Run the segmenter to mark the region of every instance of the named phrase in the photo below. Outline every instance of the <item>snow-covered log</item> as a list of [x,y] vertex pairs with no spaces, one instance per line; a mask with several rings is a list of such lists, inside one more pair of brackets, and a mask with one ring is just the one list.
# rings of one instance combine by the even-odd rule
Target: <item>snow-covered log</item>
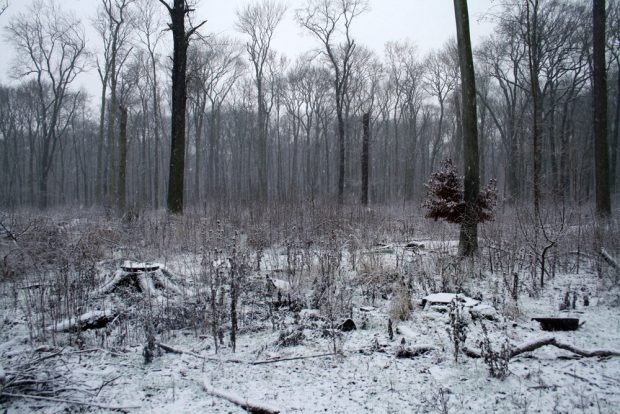
[[[514,346],[510,353],[510,358],[513,358],[524,353],[533,351],[544,346],[552,346],[563,349],[583,357],[603,357],[620,356],[620,351],[608,350],[603,349],[599,350],[584,350],[557,340],[555,337],[543,337]],[[471,348],[463,347],[463,351],[468,357],[478,358],[482,357],[481,351]]]
[[77,318],[70,318],[62,321],[56,324],[51,325],[46,328],[49,331],[60,331],[64,332],[73,331],[82,331],[92,329],[97,329],[105,327],[109,322],[113,320],[116,316],[115,312],[109,309],[101,311],[91,311],[83,314]]
[[251,402],[234,393],[215,388],[205,381],[203,384],[205,391],[209,394],[226,400],[233,403],[252,413],[261,414],[276,414],[281,412],[280,409],[261,403]]

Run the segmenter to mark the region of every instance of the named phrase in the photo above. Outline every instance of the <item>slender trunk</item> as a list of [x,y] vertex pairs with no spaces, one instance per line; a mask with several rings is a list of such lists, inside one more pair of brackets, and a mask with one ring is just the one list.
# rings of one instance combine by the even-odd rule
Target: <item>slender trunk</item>
[[336,104],[337,118],[337,125],[339,148],[339,159],[338,192],[338,204],[342,205],[344,202],[344,192],[345,170],[345,128],[343,114],[341,90],[336,90],[337,100]]
[[100,203],[103,199],[103,194],[108,190],[103,182],[103,155],[105,139],[104,130],[106,104],[107,82],[107,74],[102,80],[102,88],[100,113],[98,137],[97,148],[97,165],[96,191],[96,200]]
[[538,76],[540,72],[540,68],[538,28],[538,0],[534,0],[534,6],[533,15],[530,9],[530,0],[527,0],[527,25],[528,51],[531,93],[533,109],[533,143],[532,147],[533,157],[533,191],[534,213],[537,222],[540,217],[541,186],[540,182],[541,158],[541,139],[542,117],[541,94]]
[[126,181],[127,159],[127,121],[128,115],[126,106],[121,105],[119,108],[120,115],[119,138],[119,158],[118,181],[118,207],[122,215],[126,209]]
[[365,113],[363,116],[363,139],[362,154],[361,163],[362,185],[362,190],[361,199],[362,205],[367,206],[369,201],[368,194],[369,170],[369,151],[370,117],[370,113]]

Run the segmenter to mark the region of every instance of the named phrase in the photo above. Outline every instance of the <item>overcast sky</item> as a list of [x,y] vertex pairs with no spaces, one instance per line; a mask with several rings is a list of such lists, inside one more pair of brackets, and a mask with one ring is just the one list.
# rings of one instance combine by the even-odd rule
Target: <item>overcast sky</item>
[[[383,45],[389,41],[409,39],[416,44],[421,56],[433,49],[441,47],[449,38],[455,36],[453,0],[370,0],[370,10],[353,23],[353,33],[358,43],[366,45],[383,56]],[[317,41],[298,26],[294,19],[295,10],[305,4],[306,0],[285,0],[288,10],[283,21],[278,27],[273,43],[275,49],[293,59],[302,52],[318,47]],[[233,37],[240,37],[234,26],[236,9],[255,0],[201,0],[196,13],[196,20],[208,20],[203,32],[222,34]],[[0,81],[5,82],[9,81],[10,69],[14,61],[13,47],[7,40],[4,28],[13,15],[25,11],[32,0],[9,0],[9,8],[0,18],[0,24],[3,28],[3,35],[0,39]],[[100,43],[90,26],[100,0],[63,0],[59,2],[64,10],[70,10],[82,19],[87,29],[89,50],[96,52],[101,48]],[[470,26],[473,44],[476,44],[481,38],[490,34],[493,27],[484,16],[493,6],[495,0],[469,0]],[[84,74],[76,81],[78,86],[83,87],[93,94],[98,94],[98,78],[92,69],[89,74]]]

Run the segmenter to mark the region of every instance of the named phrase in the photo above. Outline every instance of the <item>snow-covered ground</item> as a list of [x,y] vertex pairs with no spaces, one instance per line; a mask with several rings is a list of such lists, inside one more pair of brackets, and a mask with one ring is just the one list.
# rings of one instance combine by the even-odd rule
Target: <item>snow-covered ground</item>
[[[314,312],[284,307],[272,309],[272,316],[242,294],[239,305],[240,323],[235,353],[229,345],[228,330],[217,354],[210,330],[189,328],[203,323],[204,313],[195,311],[187,328],[155,332],[155,340],[185,353],[169,353],[156,346],[153,361],[146,365],[143,352],[146,339],[138,318],[125,322],[112,322],[110,327],[79,332],[48,332],[45,340],[30,337],[28,307],[24,297],[29,281],[7,280],[0,287],[0,364],[6,376],[0,408],[8,413],[104,412],[119,411],[134,413],[224,413],[245,412],[242,408],[205,391],[205,384],[254,403],[275,407],[284,413],[502,413],[507,412],[620,413],[620,357],[586,358],[549,346],[511,358],[506,379],[491,378],[485,361],[460,354],[455,363],[449,333],[450,313],[435,306],[420,307],[423,296],[442,292],[442,269],[449,269],[456,241],[418,240],[424,247],[415,251],[404,249],[405,243],[394,241],[370,249],[343,247],[341,260],[348,263],[342,274],[352,291],[349,315],[358,327],[350,332],[333,331],[334,322]],[[594,264],[584,260],[578,272],[557,270],[554,277],[547,277],[545,288],[535,293],[526,274],[522,274],[517,302],[510,299],[508,279],[499,272],[473,271],[465,265],[456,266],[469,274],[461,284],[464,292],[496,310],[494,320],[472,320],[466,308],[463,312],[467,328],[466,346],[478,349],[483,336],[483,322],[496,349],[506,342],[515,345],[550,336],[584,350],[606,349],[620,352],[620,288],[607,278],[600,278],[593,270]],[[388,293],[378,288],[374,299],[369,293],[370,276],[361,277],[362,269],[378,269],[385,273],[379,279],[400,273],[411,275],[412,309],[406,321],[393,321],[394,339],[388,339],[388,321],[394,314],[395,288],[398,281],[387,283]],[[265,274],[270,276],[276,289],[285,289],[287,259],[281,246],[271,246],[263,252],[261,268],[246,279],[248,288],[264,286]],[[171,272],[192,279],[182,288],[192,293],[198,280],[201,252],[154,258]],[[581,325],[577,331],[544,332],[532,317],[579,317]],[[109,282],[125,256],[116,252],[99,265],[98,285]],[[83,313],[93,317],[126,297],[110,298],[101,295],[84,304]],[[410,358],[396,358],[398,346],[425,346],[432,350]],[[296,345],[283,346],[280,340],[284,332],[303,332]],[[314,258],[304,272],[308,281],[320,266]],[[571,303],[575,292],[575,308],[559,311],[568,291]],[[39,382],[41,399],[25,398],[22,394],[34,395]],[[352,253],[357,255],[358,267],[350,266]],[[297,289],[306,289],[309,283],[299,283]],[[190,293],[183,300],[194,303]],[[286,288],[297,286],[292,281]]]

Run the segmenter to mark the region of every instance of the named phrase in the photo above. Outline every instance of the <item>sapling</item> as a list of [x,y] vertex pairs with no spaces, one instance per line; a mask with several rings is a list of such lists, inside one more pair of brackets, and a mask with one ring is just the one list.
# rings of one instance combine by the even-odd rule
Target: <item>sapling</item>
[[461,345],[466,341],[467,335],[467,325],[463,313],[463,304],[458,301],[458,298],[454,298],[450,303],[448,307],[449,311],[450,326],[446,328],[453,346],[453,351],[455,362],[458,362],[458,356],[460,352]]

